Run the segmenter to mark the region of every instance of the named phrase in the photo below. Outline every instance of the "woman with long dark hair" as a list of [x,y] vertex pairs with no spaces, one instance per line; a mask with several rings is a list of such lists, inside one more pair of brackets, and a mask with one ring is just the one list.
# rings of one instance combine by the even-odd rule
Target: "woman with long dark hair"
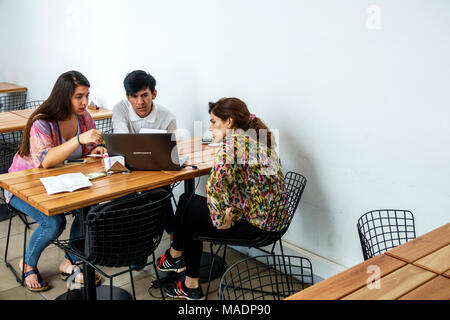
[[[193,239],[193,234],[226,238],[255,239],[264,231],[270,231],[271,225],[268,221],[270,209],[274,203],[285,198],[285,187],[280,162],[276,153],[273,149],[272,133],[261,119],[250,113],[245,103],[238,98],[223,98],[215,103],[209,103],[210,122],[215,142],[219,142],[222,146],[216,156],[206,187],[207,197],[185,194],[181,195],[176,214],[176,226],[172,246],[158,260],[158,270],[165,271],[186,272],[186,278],[175,286],[165,288],[165,295],[193,300],[205,299],[199,283],[199,272],[203,243]],[[271,216],[270,219],[278,219]]]
[[[102,133],[96,129],[95,123],[86,109],[88,103],[90,83],[79,71],[70,71],[61,75],[57,80],[48,99],[32,113],[24,130],[22,141],[18,152],[15,156],[12,164],[8,171],[13,172],[37,167],[50,168],[61,164],[64,160],[84,157],[88,154],[102,154],[107,151],[103,146],[99,146],[103,140]],[[37,264],[43,250],[50,244],[50,240],[56,239],[63,231],[66,225],[65,215],[47,216],[21,199],[5,190],[5,199],[10,205],[29,216],[39,224],[31,236],[24,257],[20,263],[19,268],[24,271],[26,286],[32,292],[48,290],[50,286],[41,276],[37,268]],[[76,282],[83,282],[82,275],[66,256],[59,267],[63,280],[73,273]],[[71,228],[70,237],[74,238],[80,235],[80,225],[77,213]]]

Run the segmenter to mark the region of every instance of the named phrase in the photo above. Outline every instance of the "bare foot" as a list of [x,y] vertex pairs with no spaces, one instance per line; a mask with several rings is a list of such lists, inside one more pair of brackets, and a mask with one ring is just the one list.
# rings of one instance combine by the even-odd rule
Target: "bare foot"
[[[25,279],[25,281],[28,287],[34,289],[41,288],[42,286],[39,282],[36,274],[29,274]],[[25,268],[24,273],[28,272],[29,271],[37,269],[30,266],[25,263]],[[22,272],[23,270],[23,259],[21,259],[19,263],[19,268]]]
[[[64,258],[59,267],[60,272],[65,273],[71,275],[73,271],[73,268],[78,268],[78,266],[74,266],[68,259]],[[84,278],[83,277],[83,273],[81,272],[77,274],[77,275],[75,278],[77,281],[82,282]]]

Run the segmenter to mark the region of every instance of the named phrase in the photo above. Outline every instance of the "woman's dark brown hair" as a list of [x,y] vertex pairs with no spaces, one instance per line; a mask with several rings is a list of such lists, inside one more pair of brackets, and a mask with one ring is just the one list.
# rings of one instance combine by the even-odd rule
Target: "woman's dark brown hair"
[[90,87],[90,84],[86,77],[77,71],[68,71],[59,76],[54,86],[48,99],[43,102],[31,115],[24,130],[22,141],[18,152],[21,157],[29,156],[30,152],[30,131],[33,124],[36,120],[57,121],[61,121],[66,119],[72,114],[71,98],[77,86],[85,86]]
[[[258,140],[262,142],[266,143],[267,147],[271,148],[272,140],[272,133],[262,120],[256,116],[252,116],[248,109],[246,104],[241,100],[232,96],[231,98],[222,98],[214,103],[209,101],[209,113],[213,112],[212,113],[223,121],[225,121],[229,118],[233,118],[235,129],[241,129],[245,131],[252,129],[256,132]],[[267,134],[267,139],[261,140],[260,130],[264,130]]]

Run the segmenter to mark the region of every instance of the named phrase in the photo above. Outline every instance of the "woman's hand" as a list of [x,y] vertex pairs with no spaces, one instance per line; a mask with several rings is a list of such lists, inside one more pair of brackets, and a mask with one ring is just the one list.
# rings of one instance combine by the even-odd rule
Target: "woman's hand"
[[95,148],[88,154],[90,154],[94,155],[95,154],[99,154],[103,155],[103,154],[107,153],[107,149],[105,147],[99,146]]
[[225,214],[224,222],[221,226],[217,226],[217,229],[229,229],[231,227],[232,217],[232,209],[231,207],[227,207]]
[[103,137],[102,132],[99,131],[95,129],[91,129],[79,135],[79,142],[84,145],[87,144],[101,144],[103,140]]

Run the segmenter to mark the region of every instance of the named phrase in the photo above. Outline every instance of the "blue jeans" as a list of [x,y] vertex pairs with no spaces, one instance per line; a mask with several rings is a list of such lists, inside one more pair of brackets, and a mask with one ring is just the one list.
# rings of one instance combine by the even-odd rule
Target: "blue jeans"
[[[31,236],[26,249],[24,260],[26,264],[34,268],[36,268],[41,254],[46,247],[50,244],[50,240],[54,240],[58,238],[64,230],[66,226],[66,217],[62,214],[54,216],[47,216],[21,199],[15,196],[13,196],[10,201],[10,205],[30,217],[39,224],[38,226]],[[76,215],[71,228],[70,235],[70,239],[72,239],[80,237],[80,229],[79,210],[75,210]],[[78,259],[70,254],[71,261],[77,261]],[[64,256],[69,259],[68,255]]]

